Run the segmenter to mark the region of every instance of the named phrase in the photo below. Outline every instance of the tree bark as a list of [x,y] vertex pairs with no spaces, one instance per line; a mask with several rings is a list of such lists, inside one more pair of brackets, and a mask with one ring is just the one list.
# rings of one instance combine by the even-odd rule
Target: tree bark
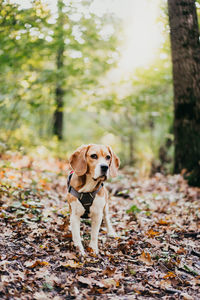
[[200,48],[198,22],[195,4],[195,0],[168,0],[168,6],[171,44],[173,68],[174,100],[174,142],[175,146],[174,163],[174,173],[180,173],[184,168],[186,171],[186,177],[191,185],[200,186]]
[[63,122],[64,94],[64,90],[62,87],[63,80],[63,76],[62,71],[64,63],[64,37],[63,28],[64,24],[63,19],[63,14],[62,9],[63,5],[62,0],[58,0],[58,27],[57,40],[58,46],[56,58],[56,63],[57,73],[55,93],[55,105],[56,107],[54,112],[53,123],[53,133],[57,136],[59,140],[63,140]]
[[133,133],[130,133],[129,138],[129,164],[132,165],[134,164],[134,148]]

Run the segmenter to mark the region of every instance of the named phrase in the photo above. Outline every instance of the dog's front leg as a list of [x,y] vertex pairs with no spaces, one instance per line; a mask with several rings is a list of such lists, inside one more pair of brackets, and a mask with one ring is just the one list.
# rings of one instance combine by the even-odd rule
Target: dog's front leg
[[108,203],[107,203],[104,209],[104,220],[107,228],[107,232],[108,236],[112,237],[116,237],[117,236],[114,229],[113,228],[110,220],[109,211]]
[[100,227],[102,222],[103,214],[103,209],[105,205],[105,198],[103,197],[96,196],[96,197],[90,210],[91,210],[91,240],[89,245],[97,255],[99,251],[98,248],[98,236]]
[[103,216],[103,212],[99,212],[97,213],[95,212],[91,214],[91,240],[89,245],[93,250],[95,254],[98,254],[99,250],[98,249],[98,237],[99,231],[102,221]]
[[85,252],[81,241],[80,230],[80,218],[83,213],[84,213],[84,209],[81,204],[81,203],[78,202],[78,200],[71,203],[71,208],[72,210],[70,218],[70,224],[72,233],[72,237],[74,245],[75,246],[76,246],[80,249],[81,255],[85,256]]

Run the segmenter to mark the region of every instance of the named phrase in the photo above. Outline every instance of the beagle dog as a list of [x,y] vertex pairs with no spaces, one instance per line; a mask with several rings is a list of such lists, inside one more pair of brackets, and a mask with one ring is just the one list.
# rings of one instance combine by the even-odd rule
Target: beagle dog
[[68,190],[67,199],[69,204],[70,214],[70,225],[72,233],[73,244],[80,249],[81,255],[86,255],[81,241],[80,232],[80,218],[89,216],[91,219],[91,238],[89,246],[93,250],[95,254],[98,254],[98,235],[103,216],[107,229],[108,236],[116,236],[115,232],[112,227],[109,216],[108,197],[108,193],[103,183],[109,176],[116,177],[120,162],[119,158],[115,154],[109,146],[91,144],[87,145],[84,145],[78,148],[70,157],[69,162],[72,169],[68,178]]

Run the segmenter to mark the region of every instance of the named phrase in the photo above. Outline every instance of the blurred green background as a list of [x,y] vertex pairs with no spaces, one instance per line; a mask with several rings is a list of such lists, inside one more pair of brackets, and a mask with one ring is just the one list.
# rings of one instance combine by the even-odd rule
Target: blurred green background
[[[173,151],[173,97],[171,59],[167,10],[167,2],[163,0],[91,0],[53,1],[49,0],[29,1],[10,1],[0,0],[0,120],[0,151],[13,150],[18,150],[24,153],[35,151],[43,155],[51,154],[65,158],[78,146],[89,143],[100,143],[109,144],[119,154],[123,166],[128,165],[139,169],[141,174],[145,176],[157,171],[171,172]],[[199,14],[199,3],[197,3],[198,12]]]

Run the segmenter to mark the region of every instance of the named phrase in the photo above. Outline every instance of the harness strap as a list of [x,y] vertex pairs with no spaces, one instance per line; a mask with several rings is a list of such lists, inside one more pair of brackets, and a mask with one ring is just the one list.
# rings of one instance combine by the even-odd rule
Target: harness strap
[[92,192],[84,193],[80,193],[73,188],[70,184],[71,179],[73,174],[73,170],[69,175],[67,180],[68,192],[72,194],[74,196],[80,201],[83,206],[85,210],[84,216],[83,214],[82,217],[84,218],[88,218],[88,213],[89,215],[91,205],[92,205],[96,195],[100,190],[103,186],[103,183],[101,183],[101,184],[97,190]]

